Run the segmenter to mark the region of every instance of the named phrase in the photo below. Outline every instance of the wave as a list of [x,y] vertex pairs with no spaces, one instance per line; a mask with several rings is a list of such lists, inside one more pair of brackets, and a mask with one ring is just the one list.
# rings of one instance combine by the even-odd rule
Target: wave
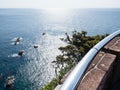
[[18,53],[15,53],[8,56],[9,57],[19,57]]
[[21,40],[23,40],[23,38],[21,37],[16,37],[11,40],[11,41],[15,42],[18,38]]

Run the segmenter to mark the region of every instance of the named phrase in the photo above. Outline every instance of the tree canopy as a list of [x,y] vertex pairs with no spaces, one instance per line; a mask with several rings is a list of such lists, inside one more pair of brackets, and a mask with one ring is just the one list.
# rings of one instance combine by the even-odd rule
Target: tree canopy
[[67,46],[62,46],[58,49],[62,52],[62,55],[57,56],[55,61],[54,62],[55,64],[63,66],[60,68],[62,69],[66,66],[70,64],[74,65],[79,62],[84,55],[96,44],[100,41],[107,36],[108,36],[108,34],[102,35],[91,36],[87,36],[87,32],[85,31],[78,32],[75,30],[72,35],[70,39],[70,37],[67,32],[66,34],[65,32],[66,38],[62,38],[61,40],[67,43]]

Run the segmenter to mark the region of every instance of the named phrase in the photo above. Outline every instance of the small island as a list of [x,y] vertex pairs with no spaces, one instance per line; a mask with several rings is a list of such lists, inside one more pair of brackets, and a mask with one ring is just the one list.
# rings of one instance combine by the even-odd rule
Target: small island
[[55,60],[52,62],[54,65],[56,77],[50,82],[42,88],[39,90],[54,90],[54,89],[57,85],[61,83],[61,80],[66,73],[72,69],[70,68],[73,68],[91,48],[95,45],[100,41],[105,38],[105,37],[109,35],[109,34],[102,35],[88,36],[86,31],[77,32],[76,30],[72,32],[72,36],[68,35],[68,33],[65,33],[66,37],[67,38],[61,38],[61,40],[67,43],[67,46],[61,47],[63,46],[59,47],[59,50],[63,53],[60,55],[56,56],[56,60]]

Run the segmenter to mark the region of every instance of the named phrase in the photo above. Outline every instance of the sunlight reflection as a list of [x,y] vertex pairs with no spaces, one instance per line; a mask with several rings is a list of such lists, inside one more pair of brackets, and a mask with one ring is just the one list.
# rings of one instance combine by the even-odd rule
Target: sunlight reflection
[[52,8],[50,9],[46,9],[45,11],[47,15],[47,18],[53,21],[59,21],[64,20],[69,14],[70,16],[70,10],[68,9],[60,9]]

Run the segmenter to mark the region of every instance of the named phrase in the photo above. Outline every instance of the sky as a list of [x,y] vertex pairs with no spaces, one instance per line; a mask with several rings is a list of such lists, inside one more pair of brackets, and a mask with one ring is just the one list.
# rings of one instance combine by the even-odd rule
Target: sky
[[0,8],[120,8],[120,0],[0,0]]

